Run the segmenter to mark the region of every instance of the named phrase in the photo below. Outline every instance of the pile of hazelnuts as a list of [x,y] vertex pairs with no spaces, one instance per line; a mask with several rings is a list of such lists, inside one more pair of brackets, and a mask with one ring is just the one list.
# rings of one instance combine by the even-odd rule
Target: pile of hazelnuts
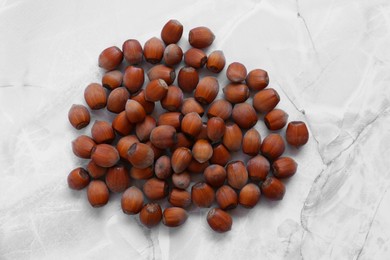
[[[88,202],[94,207],[104,206],[109,201],[110,193],[122,193],[121,206],[125,214],[139,214],[139,222],[150,228],[162,222],[169,227],[181,226],[188,217],[186,209],[192,205],[203,208],[210,208],[216,202],[217,206],[208,212],[207,221],[210,227],[217,232],[228,232],[233,224],[229,211],[239,205],[248,208],[254,207],[262,195],[271,200],[281,200],[285,193],[285,186],[281,180],[296,174],[297,164],[291,157],[281,157],[285,149],[285,142],[280,134],[273,132],[262,140],[260,133],[254,127],[258,120],[258,113],[264,115],[264,123],[269,130],[278,131],[287,125],[288,115],[285,111],[275,108],[281,99],[276,90],[267,87],[270,81],[267,72],[257,68],[247,73],[246,67],[238,62],[231,63],[225,72],[229,82],[223,89],[224,98],[216,100],[220,87],[217,78],[212,76],[200,77],[200,72],[204,66],[210,75],[219,73],[224,69],[226,61],[223,52],[219,50],[213,51],[207,55],[204,50],[212,44],[216,37],[208,27],[198,27],[190,30],[188,39],[191,46],[184,54],[178,43],[183,33],[183,26],[178,20],[169,20],[162,29],[161,39],[154,37],[146,41],[143,48],[138,40],[132,39],[123,42],[122,50],[114,46],[103,50],[98,61],[100,67],[106,71],[101,82],[89,84],[84,91],[85,102],[91,111],[105,108],[115,116],[112,122],[96,120],[91,129],[91,136],[81,135],[72,142],[72,150],[76,156],[90,160],[85,168],[80,167],[71,171],[67,179],[69,188],[79,190],[87,187]],[[288,144],[298,147],[307,143],[309,134],[304,122],[294,121],[288,123],[285,138]],[[70,123],[77,129],[82,129],[90,123],[90,112],[85,105],[72,105],[68,115]],[[231,154],[240,151],[251,157],[247,161],[233,160]],[[153,65],[146,73],[148,79],[144,88],[145,74],[142,65],[143,61]],[[178,70],[177,87],[174,83],[176,77],[175,68],[182,62],[183,56],[185,65]],[[158,114],[154,110],[157,101],[166,112]],[[254,95],[252,104],[246,102],[252,91]],[[121,72],[121,68],[124,59],[127,66]],[[168,203],[162,200],[168,196]],[[163,211],[161,205],[168,205]]]

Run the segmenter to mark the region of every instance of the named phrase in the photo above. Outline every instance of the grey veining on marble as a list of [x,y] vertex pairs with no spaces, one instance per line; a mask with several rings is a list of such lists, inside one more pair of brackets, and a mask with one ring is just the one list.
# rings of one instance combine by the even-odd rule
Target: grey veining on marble
[[[390,181],[390,2],[386,0],[324,0],[190,1],[96,1],[0,0],[0,176],[0,259],[371,259],[390,259],[390,197],[388,191]],[[228,62],[241,61],[248,69],[263,68],[269,72],[271,84],[281,95],[280,108],[288,111],[290,120],[303,120],[309,125],[311,137],[309,143],[301,149],[288,148],[286,154],[294,157],[299,165],[297,174],[286,182],[287,194],[282,202],[270,202],[264,198],[253,210],[237,209],[232,211],[234,224],[231,232],[222,235],[211,232],[205,220],[207,209],[191,209],[187,223],[178,229],[169,229],[162,225],[150,230],[144,228],[136,217],[124,215],[120,207],[120,195],[113,195],[108,205],[95,210],[88,205],[85,191],[78,192],[67,189],[66,176],[71,169],[87,163],[72,154],[70,143],[79,133],[89,133],[91,126],[81,131],[73,130],[66,119],[68,110],[72,103],[83,103],[83,90],[89,82],[99,82],[103,72],[97,66],[97,58],[101,50],[110,45],[120,46],[127,38],[138,38],[142,43],[153,36],[158,36],[164,23],[173,17],[184,23],[185,30],[180,45],[188,49],[187,35],[190,28],[202,25],[210,27],[217,36],[213,46],[206,50],[223,49]],[[261,120],[256,126],[263,137],[269,134]],[[100,111],[92,113],[93,120],[104,115]],[[226,78],[219,76],[221,87],[226,83]]]

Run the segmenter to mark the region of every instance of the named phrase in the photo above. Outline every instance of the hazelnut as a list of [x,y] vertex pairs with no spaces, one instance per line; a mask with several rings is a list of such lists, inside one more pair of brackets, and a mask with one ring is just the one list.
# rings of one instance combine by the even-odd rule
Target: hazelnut
[[107,170],[107,168],[99,166],[91,160],[88,164],[87,166],[87,170],[89,174],[92,178],[97,179],[102,177],[106,174]]
[[214,187],[220,187],[224,184],[227,177],[227,174],[225,168],[220,165],[214,164],[213,164],[209,166],[204,170],[204,178],[206,182],[210,185]]
[[203,163],[207,161],[211,158],[213,151],[211,144],[206,140],[202,139],[198,140],[197,140],[193,146],[192,150],[192,154],[195,160],[196,160],[200,163]]
[[183,52],[181,48],[176,44],[169,44],[165,49],[164,51],[163,58],[164,63],[168,66],[174,66],[178,64],[182,61],[183,56]]
[[147,101],[145,98],[145,91],[143,90],[141,90],[135,94],[131,97],[131,99],[136,101],[141,104],[147,114],[151,114],[154,110],[155,106],[155,103],[153,102]]
[[73,104],[68,113],[68,117],[69,121],[73,127],[79,130],[85,127],[89,124],[90,120],[90,114],[88,110],[85,106]]
[[108,88],[106,89],[112,90],[121,86],[123,78],[123,76],[122,72],[118,70],[113,70],[115,71],[110,71],[106,72],[102,78],[102,83],[103,87]]
[[114,69],[119,66],[123,59],[123,54],[121,50],[117,47],[115,46],[111,46],[113,47],[109,47],[102,51],[100,55],[99,56],[98,63],[99,67],[109,71]]
[[171,85],[174,81],[176,77],[175,70],[170,67],[165,66],[165,65],[160,64],[152,67],[147,73],[150,82],[151,81],[159,79],[160,79],[166,82],[167,85]]
[[169,86],[168,89],[166,96],[161,100],[161,106],[165,109],[172,112],[177,111],[179,111],[183,103],[183,93],[181,89],[179,87],[175,86]]
[[203,163],[198,162],[194,157],[191,162],[187,168],[187,172],[188,171],[192,173],[203,173],[204,170],[209,166],[209,162],[207,161]]
[[114,166],[119,160],[119,154],[115,147],[107,144],[98,144],[92,149],[91,158],[94,162],[96,164],[99,166],[108,168]]
[[95,143],[93,139],[85,135],[81,135],[74,140],[72,142],[72,150],[74,154],[78,157],[86,159],[91,158],[91,155],[92,151],[96,144]]
[[247,72],[246,67],[242,64],[238,62],[232,62],[228,67],[226,73],[227,78],[232,82],[235,83],[239,83],[245,80],[247,76]]
[[130,185],[130,178],[127,170],[124,166],[120,165],[117,165],[109,168],[105,177],[105,181],[107,186],[111,192],[120,193],[126,190]]
[[157,179],[158,178],[151,178],[146,181],[143,186],[143,191],[146,197],[147,197],[151,200],[158,200],[163,198],[167,196],[168,194],[168,185],[165,181]]
[[92,180],[89,184],[87,190],[87,194],[88,200],[92,207],[96,207],[94,208],[101,207],[105,205],[106,205],[109,199],[109,191],[106,185],[103,181],[99,180]]
[[232,107],[231,103],[223,99],[219,99],[219,100],[214,101],[209,107],[207,114],[208,118],[215,117],[219,117],[223,119],[223,120],[227,120],[231,116],[232,112]]
[[264,139],[262,144],[261,147],[261,152],[264,156],[270,160],[274,160],[280,156],[282,155],[285,150],[285,146],[284,142],[282,138],[279,134],[270,134]]
[[161,125],[153,129],[150,135],[150,140],[152,144],[158,148],[162,149],[166,149],[172,147],[177,141],[176,135],[176,131],[174,127],[167,125]]
[[177,130],[175,131],[180,131],[181,127],[181,123],[183,116],[180,112],[165,112],[167,113],[163,113],[159,116],[157,125],[169,125],[175,128]]
[[144,47],[144,55],[145,59],[148,63],[155,64],[159,63],[162,59],[165,47],[164,48],[164,43],[159,39],[155,37],[152,38],[145,42]]
[[192,200],[193,204],[201,208],[207,208],[211,206],[214,201],[215,197],[215,193],[212,187],[207,184],[208,183],[199,182],[192,186],[191,195]]
[[215,36],[211,30],[208,28],[203,26],[201,27],[197,27],[190,30],[188,40],[191,46],[195,47],[196,48],[205,48],[209,46],[214,42]]
[[147,145],[142,143],[137,143],[136,141],[129,149],[127,153],[127,158],[132,165],[137,168],[142,169],[146,168],[152,165],[154,161],[154,153],[152,149]]
[[192,112],[187,114],[183,117],[181,124],[181,129],[183,133],[189,136],[194,138],[195,137],[200,133],[202,126],[202,120],[200,116],[196,112]]
[[248,173],[246,169],[245,164],[241,161],[234,161],[229,163],[228,163],[226,167],[227,177],[228,184],[232,187],[236,189],[240,189],[245,186],[245,185],[248,181]]
[[231,156],[229,151],[223,144],[219,143],[220,144],[216,144],[213,148],[213,154],[211,158],[210,159],[210,163],[219,165],[224,166],[226,165],[228,161],[230,161]]
[[136,124],[136,134],[138,138],[141,142],[144,142],[149,140],[151,131],[156,127],[156,120],[151,116],[146,116],[144,121]]
[[127,89],[123,87],[119,87],[111,91],[111,92],[108,97],[107,106],[107,110],[114,113],[119,113],[125,110],[126,103],[127,101],[130,97],[130,95]]
[[286,139],[289,144],[293,146],[298,147],[302,146],[306,144],[309,138],[309,133],[305,123],[301,121],[293,121],[288,124],[288,126],[286,132]]
[[261,184],[261,190],[263,195],[267,198],[271,200],[282,200],[284,196],[285,192],[285,186],[281,181],[276,178],[272,177],[267,177],[265,181]]
[[132,66],[128,66],[125,70],[123,77],[123,83],[130,93],[135,93],[141,89],[145,79],[144,72],[143,68]]
[[252,106],[247,103],[241,103],[234,105],[232,112],[232,117],[234,121],[239,127],[244,129],[248,129],[256,125],[258,119],[257,116],[256,112]]
[[249,93],[249,89],[245,84],[237,83],[230,83],[223,88],[223,92],[226,100],[233,104],[245,102],[249,97],[250,91]]
[[260,188],[256,185],[252,183],[249,183],[242,188],[239,193],[239,197],[238,200],[240,205],[247,208],[252,208],[257,204],[260,199],[261,191],[260,193]]
[[226,62],[225,56],[224,55],[222,51],[218,50],[216,50],[209,54],[209,57],[208,55],[206,66],[208,70],[214,73],[218,73],[222,71],[225,66]]
[[142,209],[139,216],[141,223],[147,227],[150,228],[159,224],[162,218],[162,210],[159,204],[155,203],[147,203]]
[[130,147],[135,143],[141,142],[138,139],[135,135],[127,135],[129,136],[125,136],[118,140],[117,146],[116,146],[120,156],[122,159],[127,160],[127,153]]
[[184,61],[187,66],[192,67],[196,69],[202,68],[206,63],[207,61],[207,55],[200,49],[194,48],[190,48],[184,55]]
[[152,143],[150,140],[145,143],[147,145],[152,149],[154,154],[154,158],[155,160],[161,157],[165,152],[165,150],[158,148],[152,144]]
[[180,132],[181,133],[177,133],[177,143],[173,146],[171,148],[171,152],[174,152],[177,148],[181,147],[192,148],[193,144],[193,141],[189,139],[186,135]]
[[169,207],[171,208],[166,208],[163,213],[163,218],[162,220],[163,224],[169,227],[176,227],[182,225],[187,220],[188,216],[187,212],[182,208],[178,207]]
[[96,120],[91,129],[91,134],[96,143],[100,144],[101,143],[111,143],[115,138],[115,134],[113,129],[110,123],[104,121],[100,121]]
[[112,127],[116,132],[118,134],[122,136],[124,136],[128,135],[133,131],[134,125],[128,121],[126,114],[126,111],[122,111],[113,119],[112,123]]
[[129,188],[122,194],[121,203],[121,207],[123,212],[130,215],[137,214],[142,210],[144,202],[144,196],[141,190],[135,186],[133,186]]
[[249,88],[254,91],[258,91],[263,89],[267,87],[269,83],[269,79],[268,74],[265,70],[259,69],[255,69],[251,71],[250,71],[247,76],[245,81]]
[[284,110],[278,109],[274,109],[266,114],[264,118],[264,122],[268,129],[271,130],[279,130],[281,129],[287,124],[288,114],[283,111]]
[[237,207],[238,202],[238,198],[237,194],[231,187],[227,185],[222,185],[216,192],[216,200],[219,207],[224,210],[233,209]]
[[252,128],[245,133],[245,134],[243,138],[242,149],[244,153],[253,156],[259,154],[261,146],[261,137],[259,133],[256,129]]
[[230,122],[226,124],[225,132],[223,138],[223,145],[231,152],[235,152],[240,150],[241,149],[242,139],[243,137],[242,132],[238,125]]
[[287,178],[293,176],[296,172],[297,168],[297,164],[292,158],[288,157],[281,157],[279,158],[273,162],[272,167],[273,171],[273,175],[278,178]]
[[149,167],[142,169],[137,168],[133,167],[130,170],[130,174],[131,178],[138,180],[146,179],[150,179],[153,175],[154,174],[154,170],[153,166],[149,166]]
[[161,33],[161,37],[165,44],[169,44],[176,43],[179,41],[182,36],[183,30],[183,26],[178,20],[172,19],[166,23],[162,29]]
[[264,157],[260,155],[257,155],[249,160],[247,163],[247,169],[249,176],[249,178],[253,181],[257,182],[258,181],[264,181],[266,178],[270,170],[270,164],[268,160]]
[[253,98],[253,106],[257,112],[264,113],[270,112],[270,111],[274,109],[279,102],[280,100],[279,94],[274,89],[270,88],[259,91],[255,94]]
[[131,65],[139,64],[142,63],[143,52],[142,47],[139,41],[134,39],[131,39],[127,40],[123,43],[122,48],[125,60]]
[[199,75],[195,68],[191,67],[184,67],[179,70],[177,81],[179,86],[182,90],[184,92],[191,93],[196,87],[199,81]]
[[226,212],[221,209],[217,208],[213,208],[208,212],[207,217],[207,221],[210,227],[215,231],[221,233],[226,232],[231,230],[232,224],[232,217]]
[[182,172],[180,173],[174,173],[172,176],[172,182],[175,187],[179,189],[187,189],[189,186],[191,181],[190,174],[187,172]]
[[176,189],[175,188],[170,192],[168,200],[170,204],[177,207],[186,208],[190,206],[191,204],[191,195],[188,191],[184,190]]
[[107,102],[107,96],[106,91],[100,84],[96,83],[90,83],[86,88],[84,92],[84,98],[88,106],[93,110],[97,110],[105,107]]
[[163,99],[166,95],[168,90],[168,86],[163,79],[155,79],[148,83],[145,89],[145,99],[148,101],[155,102]]
[[172,175],[171,160],[168,156],[164,155],[165,156],[162,156],[156,160],[154,169],[156,177],[160,179],[167,179]]
[[184,171],[188,166],[190,163],[192,159],[192,155],[191,150],[185,147],[178,147],[173,153],[171,158],[171,162],[172,168],[175,173],[180,173]]
[[218,81],[215,77],[207,76],[200,80],[195,90],[194,95],[195,99],[200,103],[205,105],[209,104],[214,101],[218,94],[219,90],[219,85]]
[[84,188],[88,185],[90,181],[90,177],[85,169],[78,167],[70,172],[67,179],[68,184],[69,188],[76,190],[80,190]]
[[184,99],[181,110],[181,112],[184,116],[185,115],[192,112],[196,112],[200,116],[202,117],[204,113],[204,109],[200,103],[193,98],[192,97]]
[[138,102],[134,100],[130,99],[131,100],[127,100],[127,101],[125,109],[127,118],[130,123],[138,123],[144,121],[144,120],[146,116],[146,112],[143,106]]

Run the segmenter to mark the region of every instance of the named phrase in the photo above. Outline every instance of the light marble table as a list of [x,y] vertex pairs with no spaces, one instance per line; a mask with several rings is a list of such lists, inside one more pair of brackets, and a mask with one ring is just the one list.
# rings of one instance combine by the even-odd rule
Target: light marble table
[[[187,1],[98,1],[0,0],[0,148],[0,259],[390,259],[390,194],[386,192],[390,182],[390,30],[390,2],[386,0],[337,0]],[[290,113],[290,120],[303,120],[309,125],[311,137],[308,144],[299,150],[289,148],[286,154],[294,157],[299,164],[299,172],[287,182],[287,194],[282,202],[270,202],[265,199],[251,211],[239,209],[233,211],[234,223],[231,232],[221,235],[211,231],[205,220],[207,210],[192,209],[188,220],[182,228],[170,229],[162,225],[150,230],[143,228],[136,217],[126,216],[120,210],[120,195],[114,195],[107,206],[100,209],[92,209],[86,199],[86,191],[77,192],[67,189],[66,176],[71,169],[86,163],[72,154],[70,143],[79,133],[68,125],[67,112],[72,103],[83,103],[82,93],[87,83],[99,81],[103,72],[97,66],[97,56],[106,46],[119,45],[128,38],[136,38],[143,42],[153,36],[159,36],[162,25],[171,18],[179,19],[185,26],[185,33],[180,43],[186,50],[188,29],[202,25],[210,27],[217,37],[211,49],[223,49],[228,62],[240,61],[250,69],[261,67],[269,72],[272,87],[279,91],[282,101],[278,106]],[[260,120],[257,126],[263,137],[268,133]],[[221,86],[227,82],[221,74]],[[103,113],[93,113],[94,119]],[[91,126],[80,132],[88,133]]]

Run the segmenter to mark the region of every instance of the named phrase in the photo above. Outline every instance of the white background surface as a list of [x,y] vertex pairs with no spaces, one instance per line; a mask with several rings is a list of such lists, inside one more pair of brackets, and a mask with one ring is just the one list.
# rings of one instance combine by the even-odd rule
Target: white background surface
[[[308,0],[216,1],[98,1],[0,0],[0,202],[0,259],[280,259],[388,259],[390,255],[390,196],[387,192],[390,179],[390,116],[389,111],[390,89],[390,2],[386,0]],[[290,113],[290,120],[303,120],[309,125],[311,134],[310,142],[301,150],[288,149],[287,154],[295,158],[299,165],[299,172],[290,180],[286,181],[287,192],[283,202],[270,202],[265,199],[252,211],[240,209],[233,211],[234,222],[232,231],[222,235],[211,232],[205,220],[207,210],[192,209],[187,223],[179,229],[169,229],[162,225],[150,230],[143,228],[136,217],[124,215],[120,208],[120,195],[112,196],[108,205],[100,209],[93,209],[88,204],[85,191],[77,192],[67,189],[66,176],[72,168],[87,163],[72,154],[70,143],[79,133],[89,133],[90,127],[80,132],[72,129],[67,120],[68,108],[74,103],[83,103],[83,91],[88,82],[99,82],[103,72],[97,66],[97,58],[101,50],[112,45],[121,46],[125,39],[136,38],[143,43],[152,36],[159,36],[162,27],[171,17],[181,21],[185,29],[180,44],[186,49],[189,28],[204,25],[212,29],[217,37],[210,50],[223,49],[228,62],[241,61],[248,69],[263,68],[269,72],[272,87],[279,91],[282,101],[278,106]],[[263,137],[267,134],[260,120],[257,126]],[[94,112],[93,119],[102,113]]]

